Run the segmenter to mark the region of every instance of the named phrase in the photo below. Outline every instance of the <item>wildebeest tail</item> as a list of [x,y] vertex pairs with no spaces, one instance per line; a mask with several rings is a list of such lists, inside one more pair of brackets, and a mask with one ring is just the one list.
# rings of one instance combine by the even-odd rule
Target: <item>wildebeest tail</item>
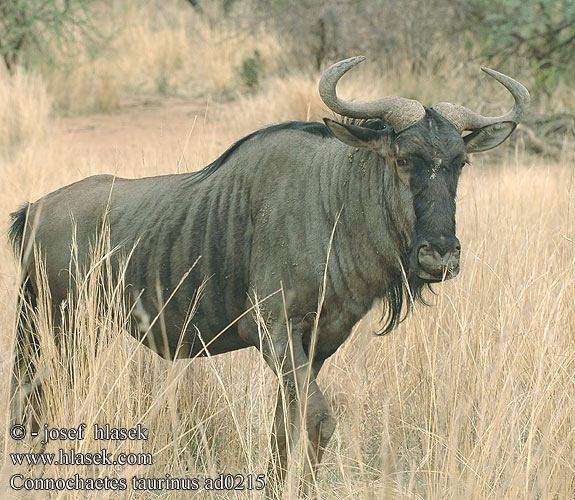
[[[16,334],[12,373],[11,378],[11,392],[10,415],[11,422],[21,423],[25,421],[25,408],[29,401],[35,404],[29,388],[33,388],[36,369],[35,364],[40,348],[40,344],[34,321],[34,313],[37,309],[37,295],[28,273],[22,268],[21,284],[17,300],[17,315]],[[22,258],[23,252],[22,248],[30,204],[26,203],[16,211],[11,214],[11,223],[8,234],[17,258]],[[35,388],[33,394],[37,394],[39,389]]]
[[[35,291],[28,274],[25,269],[22,269],[20,292],[18,297],[17,348],[17,359],[22,356],[21,352],[27,344],[35,344],[34,339],[29,338],[33,327],[30,323],[29,312],[35,309],[37,300]],[[26,202],[16,211],[10,214],[11,222],[8,235],[13,247],[14,252],[17,258],[23,259],[23,252],[22,247],[30,203]]]
[[17,256],[21,256],[21,249],[23,238],[26,221],[30,204],[27,202],[16,211],[10,214],[10,217],[12,222],[9,231],[9,237],[16,255]]

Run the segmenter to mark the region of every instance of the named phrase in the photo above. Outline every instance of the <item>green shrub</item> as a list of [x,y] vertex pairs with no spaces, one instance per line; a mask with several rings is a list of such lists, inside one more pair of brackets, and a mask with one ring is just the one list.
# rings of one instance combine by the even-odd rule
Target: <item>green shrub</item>
[[240,78],[243,84],[249,88],[255,88],[259,85],[265,67],[265,63],[258,49],[254,49],[252,56],[244,58],[239,69]]

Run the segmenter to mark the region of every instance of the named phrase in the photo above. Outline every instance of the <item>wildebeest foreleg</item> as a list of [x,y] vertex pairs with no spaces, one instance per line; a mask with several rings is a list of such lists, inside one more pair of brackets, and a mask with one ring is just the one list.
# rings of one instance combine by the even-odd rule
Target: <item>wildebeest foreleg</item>
[[335,420],[327,403],[316,382],[316,376],[321,366],[321,362],[314,363],[312,367],[302,345],[301,337],[297,329],[293,329],[291,336],[283,341],[277,339],[272,343],[276,355],[271,355],[271,349],[266,353],[266,358],[280,380],[272,437],[272,449],[273,455],[270,465],[270,479],[279,489],[285,478],[289,451],[297,441],[300,434],[306,435],[304,472],[301,487],[301,491],[304,495],[308,494],[315,478],[315,469],[335,428]]
[[293,384],[283,384],[280,382],[278,386],[277,398],[271,440],[272,455],[268,469],[268,477],[269,489],[277,488],[278,490],[283,485],[287,469],[288,455],[288,450],[293,447],[293,440],[296,429],[294,427],[293,432],[288,432],[286,427],[290,425],[294,426],[297,416],[297,409]]

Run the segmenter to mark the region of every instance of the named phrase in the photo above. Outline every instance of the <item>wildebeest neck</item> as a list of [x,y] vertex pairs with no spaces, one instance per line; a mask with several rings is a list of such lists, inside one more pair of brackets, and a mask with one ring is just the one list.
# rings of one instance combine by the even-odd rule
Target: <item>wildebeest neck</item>
[[299,283],[292,309],[298,309],[298,303],[317,303],[329,250],[330,254],[326,276],[326,307],[335,310],[345,310],[349,328],[364,315],[378,297],[392,304],[387,325],[391,328],[399,319],[403,294],[403,265],[407,265],[415,224],[415,218],[409,188],[399,182],[391,166],[375,152],[352,148],[319,132],[326,129],[320,124],[305,128],[296,123],[258,133],[237,146],[219,169],[206,180],[215,190],[220,183],[232,191],[224,197],[235,197],[237,179],[250,176],[249,191],[238,192],[237,196],[250,197],[256,238],[251,245],[251,262],[269,262],[270,273],[263,279],[272,291],[281,285],[288,289],[291,283]]
[[328,161],[329,172],[324,174],[333,178],[332,185],[338,188],[328,193],[329,206],[342,211],[335,233],[330,274],[334,283],[334,288],[344,301],[357,303],[359,320],[372,305],[375,299],[383,299],[385,311],[384,330],[388,331],[396,325],[400,318],[406,294],[405,283],[410,249],[412,245],[415,226],[415,216],[409,188],[398,181],[393,166],[375,152],[342,146],[343,151],[333,150],[333,157],[339,159],[337,164]]

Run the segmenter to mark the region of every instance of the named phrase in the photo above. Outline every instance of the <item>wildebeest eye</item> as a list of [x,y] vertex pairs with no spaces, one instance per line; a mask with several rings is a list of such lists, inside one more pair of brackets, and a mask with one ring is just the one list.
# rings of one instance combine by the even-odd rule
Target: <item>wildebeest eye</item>
[[465,160],[462,160],[460,165],[460,169],[463,169],[466,165],[470,165],[470,161],[467,159],[463,159]]
[[406,167],[408,164],[408,160],[404,158],[397,158],[396,161],[396,165],[400,167]]

